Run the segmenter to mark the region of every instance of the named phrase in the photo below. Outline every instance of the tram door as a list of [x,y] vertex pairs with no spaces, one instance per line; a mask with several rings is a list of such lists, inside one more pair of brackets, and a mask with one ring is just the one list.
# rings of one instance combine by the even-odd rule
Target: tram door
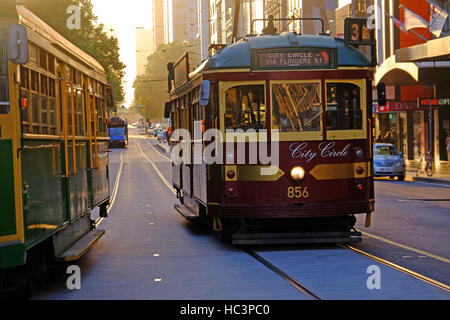
[[[18,99],[17,101],[18,91],[17,86],[14,86],[11,80],[15,74],[8,67],[8,60],[6,48],[6,33],[2,33],[0,28],[0,182],[0,202],[2,206],[0,217],[0,242],[14,239],[17,232],[16,228],[19,223],[16,219],[16,210],[20,205],[20,200],[15,195],[19,196],[19,192],[14,192],[20,190],[20,186],[17,185],[20,180],[15,178],[20,174],[18,168],[20,167],[18,155],[19,143],[18,134],[19,112]],[[14,65],[10,64],[10,67]]]
[[186,145],[185,146],[185,150],[190,153],[186,156],[187,163],[183,162],[181,166],[182,168],[182,189],[187,195],[192,195],[192,184],[193,168],[192,149],[193,145],[192,141],[193,137],[192,112],[192,107],[189,103],[185,103],[185,107],[183,111],[184,115],[185,125],[186,131],[187,129],[190,133],[191,138],[187,137],[185,141]]

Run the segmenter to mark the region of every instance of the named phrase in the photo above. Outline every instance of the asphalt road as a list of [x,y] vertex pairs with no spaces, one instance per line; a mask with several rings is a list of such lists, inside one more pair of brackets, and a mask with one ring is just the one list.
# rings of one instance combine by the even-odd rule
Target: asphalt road
[[[34,299],[248,299],[302,300],[311,298],[241,249],[221,243],[209,232],[184,220],[173,208],[176,199],[170,187],[171,165],[166,155],[155,147],[155,141],[133,136],[128,149],[114,149],[110,155],[111,191],[118,178],[117,194],[108,216],[98,227],[106,230],[106,234],[77,264],[81,271],[81,289],[69,290],[66,285],[65,266],[60,268],[49,282],[34,295]],[[447,285],[450,281],[450,233],[450,191],[448,187],[420,183],[376,180],[376,210],[373,215],[371,228],[365,228],[363,215],[358,220],[357,229],[363,231],[364,241],[354,247]],[[252,248],[255,252],[325,299],[450,299],[449,292],[342,247],[335,245],[319,246],[281,246],[265,248]],[[376,265],[381,270],[381,288],[368,289],[369,267]]]

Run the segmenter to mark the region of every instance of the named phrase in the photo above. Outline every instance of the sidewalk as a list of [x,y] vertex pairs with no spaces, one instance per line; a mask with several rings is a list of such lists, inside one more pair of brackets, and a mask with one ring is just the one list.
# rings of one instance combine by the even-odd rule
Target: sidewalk
[[419,176],[416,176],[416,172],[418,164],[418,161],[411,161],[410,159],[406,165],[406,179],[408,180],[425,182],[441,184],[450,185],[450,167],[448,161],[442,161],[437,164],[435,172],[432,177],[428,177],[426,173],[420,173]]

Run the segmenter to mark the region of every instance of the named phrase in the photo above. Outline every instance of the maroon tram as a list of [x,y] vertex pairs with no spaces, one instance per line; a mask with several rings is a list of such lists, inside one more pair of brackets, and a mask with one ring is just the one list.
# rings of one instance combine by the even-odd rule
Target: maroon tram
[[[223,238],[235,244],[322,242],[361,242],[361,233],[354,230],[355,214],[366,214],[366,224],[370,225],[370,215],[374,208],[374,195],[372,153],[372,93],[373,63],[360,51],[343,40],[324,35],[300,35],[288,33],[281,35],[247,36],[238,42],[223,48],[201,64],[195,71],[189,73],[189,57],[187,53],[175,64],[169,64],[169,81],[170,101],[166,103],[165,115],[171,118],[174,131],[171,142],[175,146],[171,157],[182,156],[185,161],[172,163],[173,184],[181,203],[174,206],[186,219],[205,221]],[[261,157],[266,142],[272,162],[268,164]],[[212,139],[205,133],[213,129],[221,134]],[[206,159],[205,153],[220,161],[211,162]],[[195,159],[197,150],[203,151],[203,157]],[[184,129],[184,134],[176,134],[176,129]],[[245,149],[245,155],[238,154]]]

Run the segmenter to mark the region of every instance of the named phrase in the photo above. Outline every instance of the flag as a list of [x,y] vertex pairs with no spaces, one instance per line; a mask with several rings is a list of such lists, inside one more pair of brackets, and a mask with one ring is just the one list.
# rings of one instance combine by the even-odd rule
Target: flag
[[430,6],[430,32],[438,38],[440,35],[442,31],[442,29],[445,24],[446,20],[448,16],[448,13],[438,5],[432,1],[431,0],[427,0]]
[[406,28],[405,27],[404,23],[403,23],[398,19],[390,15],[386,12],[384,13],[391,19],[392,19],[394,24],[402,31],[407,34],[408,32]]
[[403,5],[399,6],[404,8],[404,25],[406,30],[408,30],[416,28],[428,28],[429,26],[428,22],[423,18],[410,10]]

